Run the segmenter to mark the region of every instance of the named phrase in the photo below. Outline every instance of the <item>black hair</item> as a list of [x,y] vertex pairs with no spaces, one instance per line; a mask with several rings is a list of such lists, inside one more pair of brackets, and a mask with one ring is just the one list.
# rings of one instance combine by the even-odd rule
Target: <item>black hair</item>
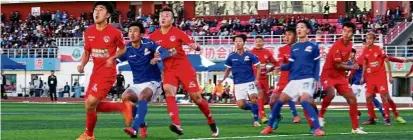
[[248,37],[244,34],[239,34],[241,35],[237,35],[233,37],[233,41],[235,41],[236,38],[240,38],[244,41],[242,42],[246,42],[247,38]]
[[164,12],[169,11],[172,13],[172,19],[176,18],[174,17],[174,13],[172,9],[169,7],[166,6],[162,8],[160,12],[160,13]]
[[343,22],[343,27],[352,28],[354,34],[356,31],[356,25],[354,23],[350,22],[345,22],[344,24]]
[[292,32],[295,36],[297,34],[296,31],[296,29],[291,27],[289,27],[284,31],[287,32]]
[[135,26],[139,28],[141,34],[144,34],[145,33],[145,29],[141,23],[139,22],[133,22],[128,25],[128,29],[133,26]]
[[263,37],[261,36],[256,36],[255,39],[259,39],[263,40]]
[[300,22],[301,23],[305,24],[307,29],[311,29],[312,27],[310,23],[306,20],[301,20],[297,22],[297,26]]
[[351,53],[356,53],[356,49],[352,48]]
[[108,1],[96,1],[95,3],[94,1],[93,8],[96,8],[96,6],[101,5],[105,6],[106,10],[107,8],[107,13],[111,14],[111,16],[114,12],[114,7],[112,3]]

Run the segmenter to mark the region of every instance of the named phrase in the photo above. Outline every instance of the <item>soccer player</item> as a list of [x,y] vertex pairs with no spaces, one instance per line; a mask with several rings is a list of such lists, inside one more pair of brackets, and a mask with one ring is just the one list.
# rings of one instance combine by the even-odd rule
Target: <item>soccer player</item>
[[[295,28],[288,28],[285,30],[284,39],[285,45],[279,48],[278,49],[278,54],[277,58],[281,66],[289,63],[288,57],[289,59],[291,51],[291,46],[295,43],[297,42],[297,33]],[[275,89],[275,92],[271,95],[270,106],[271,108],[275,103],[278,99],[279,99],[281,94],[285,87],[288,83],[288,78],[289,72],[287,71],[281,71],[279,80]],[[300,122],[300,118],[297,113],[297,109],[295,108],[295,104],[292,100],[288,101],[288,105],[290,106],[290,110],[293,115],[294,118],[293,123],[298,123]]]
[[266,123],[268,120],[265,114],[264,105],[267,101],[267,99],[269,91],[268,79],[267,74],[267,64],[270,63],[274,66],[272,67],[278,66],[278,62],[274,59],[272,52],[264,48],[263,49],[264,45],[263,37],[258,35],[255,39],[255,46],[251,51],[251,53],[255,54],[258,58],[260,62],[261,67],[259,79],[259,82],[257,86],[258,88],[258,103],[259,119],[260,117],[262,123]]
[[[129,134],[134,138],[137,134],[139,132],[141,138],[145,138],[147,135],[147,124],[144,122],[147,111],[147,103],[155,100],[162,94],[161,79],[161,73],[157,63],[160,59],[164,59],[174,54],[170,54],[167,50],[159,46],[155,43],[148,39],[142,38],[145,33],[145,29],[141,23],[134,22],[129,25],[128,29],[128,36],[131,42],[126,45],[126,53],[119,58],[118,62],[128,61],[132,71],[134,84],[125,90],[122,96],[122,101],[130,101],[136,103],[136,108],[135,110],[133,127],[128,127],[124,129],[125,133]],[[159,57],[154,56],[159,51]]]
[[[362,75],[362,65],[363,65],[362,61],[357,61],[356,57],[355,59],[356,53],[356,51],[353,47],[351,52],[350,59],[347,63],[348,66],[353,66],[351,65],[357,64],[360,66],[359,69],[350,71],[349,76],[349,80],[353,92],[356,97],[359,97],[362,91],[364,91],[364,85],[360,83]],[[373,102],[375,107],[378,108],[384,119],[384,111],[383,111],[381,103],[375,98],[373,98]],[[367,106],[373,106],[373,104],[367,104]],[[360,110],[358,114],[361,115]],[[358,60],[362,60],[364,59],[360,59]]]
[[88,62],[91,56],[93,59],[93,69],[88,88],[86,92],[85,100],[86,116],[86,130],[77,140],[95,140],[94,130],[97,120],[97,112],[117,112],[121,111],[125,118],[125,124],[128,125],[132,122],[132,113],[133,103],[126,101],[122,103],[103,101],[103,100],[107,95],[112,86],[116,80],[116,76],[117,72],[115,63],[116,59],[123,55],[126,51],[122,34],[116,27],[108,24],[106,20],[110,17],[114,10],[113,6],[110,2],[104,1],[99,1],[94,3],[93,17],[95,22],[95,24],[89,27],[84,33],[84,50],[80,64],[77,68],[78,72],[83,73],[84,71],[84,67]]
[[179,83],[183,83],[184,90],[188,92],[193,102],[198,106],[200,110],[205,116],[212,132],[212,137],[217,137],[219,134],[219,130],[213,118],[207,101],[202,98],[200,88],[196,78],[196,73],[191,64],[182,47],[183,43],[189,46],[189,48],[199,51],[200,47],[195,41],[182,31],[177,28],[172,26],[172,24],[174,21],[174,16],[172,11],[169,7],[165,7],[161,10],[159,18],[160,28],[151,34],[150,34],[149,38],[168,50],[170,52],[176,53],[176,55],[167,58],[163,61],[164,69],[163,82],[163,86],[166,97],[167,107],[167,111],[171,117],[172,123],[170,126],[170,130],[179,135],[183,135],[183,130],[181,127],[181,123],[179,117],[179,112],[175,97],[177,89]]
[[[376,93],[380,94],[383,104],[385,116],[385,125],[387,126],[391,125],[390,116],[390,108],[392,108],[394,115],[396,119],[399,123],[406,123],[406,121],[401,117],[397,111],[396,106],[394,102],[391,98],[389,94],[388,87],[388,82],[393,83],[391,68],[388,58],[383,49],[376,45],[373,44],[376,38],[375,34],[369,32],[366,39],[367,47],[364,48],[361,57],[364,61],[363,66],[363,72],[361,82],[362,84],[364,81],[364,75],[366,78],[366,89],[367,87],[366,95],[366,99],[369,117],[370,119],[364,124],[375,124],[375,120],[376,118],[375,114],[374,109],[371,105],[372,103],[372,99]],[[387,75],[385,67],[385,64],[387,64],[389,74],[389,78],[387,81]]]
[[269,125],[262,130],[260,134],[268,134],[273,132],[273,129],[271,125],[275,119],[280,114],[281,108],[283,104],[290,100],[296,101],[300,98],[301,105],[311,118],[311,120],[315,129],[314,136],[321,136],[326,135],[319,124],[317,114],[311,104],[313,104],[313,95],[315,91],[319,79],[320,61],[320,51],[318,45],[312,42],[308,41],[308,33],[310,32],[311,26],[309,22],[301,20],[297,24],[296,32],[297,32],[299,40],[300,41],[291,46],[291,52],[289,58],[289,63],[280,67],[281,71],[289,71],[289,80],[290,80],[282,92],[278,101],[274,104],[269,121]]
[[[261,70],[260,66],[260,62],[257,57],[257,56],[250,52],[244,50],[244,45],[247,38],[245,34],[241,34],[234,37],[233,39],[235,48],[237,49],[236,52],[231,53],[226,60],[225,64],[227,68],[226,68],[222,82],[227,78],[231,70],[234,79],[235,89],[235,94],[237,106],[241,109],[245,110],[249,110],[253,113],[253,117],[254,121],[253,126],[257,127],[261,125],[258,121],[258,113],[257,98],[258,98],[256,85],[259,83],[260,76],[261,76],[260,72]],[[256,69],[256,73],[254,76],[254,72],[253,65]],[[247,99],[249,99],[250,103],[247,102]]]
[[356,28],[354,24],[350,22],[343,23],[343,33],[342,38],[336,41],[330,49],[327,55],[320,78],[320,82],[326,95],[323,99],[322,103],[322,107],[319,114],[320,125],[323,126],[325,122],[324,119],[324,115],[328,106],[329,106],[332,100],[335,96],[334,87],[337,91],[337,92],[345,98],[350,107],[349,112],[352,123],[352,133],[361,134],[368,134],[359,128],[358,115],[357,100],[353,93],[351,88],[346,77],[346,70],[356,70],[360,67],[356,64],[351,66],[347,66],[346,63],[348,62],[352,47],[352,43],[351,41]]

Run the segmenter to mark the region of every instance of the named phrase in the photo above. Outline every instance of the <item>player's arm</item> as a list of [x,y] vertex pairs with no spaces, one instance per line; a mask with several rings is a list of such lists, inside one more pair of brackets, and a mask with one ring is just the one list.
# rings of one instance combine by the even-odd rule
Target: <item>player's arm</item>
[[397,57],[388,56],[388,60],[392,62],[405,63],[406,61],[407,60],[396,58]]
[[77,68],[77,69],[79,73],[83,73],[84,71],[84,66],[88,63],[90,56],[91,51],[91,47],[87,38],[86,40],[85,37],[87,33],[86,31],[83,38],[84,38],[84,50],[81,57],[80,64]]
[[321,57],[319,47],[317,44],[315,48],[313,51],[314,63],[315,69],[315,73],[314,77],[315,81],[319,81],[320,67],[320,59],[322,56]]
[[179,38],[181,38],[181,39],[184,43],[185,44],[189,46],[187,47],[189,47],[195,50],[195,51],[199,51],[201,50],[200,45],[195,42],[190,36],[186,34],[182,31],[179,31]]
[[292,65],[293,65],[295,59],[294,55],[294,51],[292,51],[293,49],[292,47],[291,49],[290,52],[291,50],[290,56],[288,60],[289,60],[289,63],[282,65],[280,68],[281,71],[289,71],[290,70]]
[[265,72],[268,73],[274,70],[276,66],[277,67],[280,66],[280,62],[279,62],[275,59],[271,53],[269,53],[269,58],[268,58],[270,62],[273,66],[268,70]]
[[406,75],[407,78],[413,71],[413,65],[412,65],[409,71]]
[[386,66],[389,73],[389,80],[391,84],[393,80],[392,79],[392,72],[390,62],[387,56],[386,58],[385,56],[384,60],[387,66]]
[[232,58],[228,57],[225,63],[226,69],[224,73],[224,76],[221,82],[225,81],[225,80],[229,75],[232,65],[231,59]]
[[114,60],[118,59],[119,58],[124,54],[125,54],[126,50],[126,48],[124,42],[123,36],[121,32],[119,30],[119,32],[116,39],[115,45],[116,45],[118,49],[115,54],[115,55],[109,58],[109,59]]
[[252,54],[250,58],[251,59],[251,63],[255,66],[256,70],[256,75],[255,79],[258,80],[260,77],[261,69],[260,62],[257,56],[256,55],[251,53]]
[[362,65],[363,63],[362,70],[362,74],[360,84],[363,84],[364,82],[364,78],[367,65],[367,61],[365,57],[364,58],[364,53],[360,56],[363,57],[364,61],[363,59]]
[[124,54],[120,57],[117,59],[118,64],[123,63],[121,62],[127,61],[128,56],[126,52],[125,54]]

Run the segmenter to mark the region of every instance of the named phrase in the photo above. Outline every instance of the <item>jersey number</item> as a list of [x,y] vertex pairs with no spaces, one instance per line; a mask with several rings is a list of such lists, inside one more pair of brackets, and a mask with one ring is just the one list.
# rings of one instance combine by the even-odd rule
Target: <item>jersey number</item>
[[249,87],[250,90],[254,90],[255,89],[255,85],[254,84],[250,84]]

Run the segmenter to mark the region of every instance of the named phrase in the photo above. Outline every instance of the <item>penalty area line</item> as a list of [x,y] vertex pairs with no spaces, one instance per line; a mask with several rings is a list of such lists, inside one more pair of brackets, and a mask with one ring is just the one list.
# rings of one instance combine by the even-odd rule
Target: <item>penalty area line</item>
[[[228,139],[242,139],[259,138],[267,138],[284,137],[291,137],[308,136],[312,136],[312,134],[293,134],[291,135],[263,135],[251,136],[247,136],[229,137],[219,137],[205,138],[201,138],[183,139],[177,139],[180,140],[211,140]],[[405,131],[401,132],[368,132],[368,134],[379,134],[377,133],[383,134],[383,133],[387,134],[404,133],[409,133],[413,132],[413,131]],[[333,135],[348,135],[352,133],[326,133],[326,136]],[[353,135],[357,135],[359,134],[355,134]]]

